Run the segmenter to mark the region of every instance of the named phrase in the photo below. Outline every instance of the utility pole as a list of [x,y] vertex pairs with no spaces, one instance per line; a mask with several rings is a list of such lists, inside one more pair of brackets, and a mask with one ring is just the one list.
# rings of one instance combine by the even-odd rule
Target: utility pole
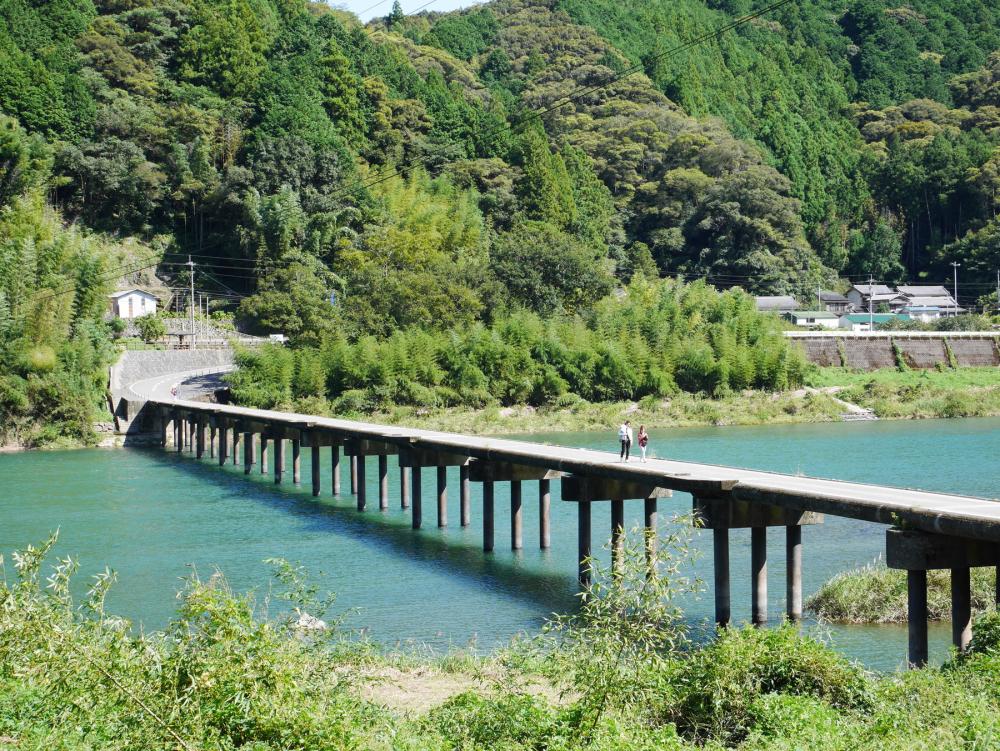
[[996,293],[997,297],[996,302],[996,311],[1000,314],[1000,269],[997,272],[997,286]]
[[189,267],[190,275],[190,303],[189,307],[190,323],[190,330],[192,339],[190,348],[194,349],[196,345],[195,332],[195,317],[194,313],[195,309],[194,286],[194,271],[195,265],[189,254],[189,259],[186,265]]
[[873,275],[870,274],[869,283],[869,322],[869,332],[873,331],[873,308],[874,284]]
[[959,263],[954,261],[950,263],[953,267],[953,272],[954,276],[953,287],[955,307],[954,314],[958,316],[958,309],[959,305],[958,303],[957,280],[957,270],[960,265]]

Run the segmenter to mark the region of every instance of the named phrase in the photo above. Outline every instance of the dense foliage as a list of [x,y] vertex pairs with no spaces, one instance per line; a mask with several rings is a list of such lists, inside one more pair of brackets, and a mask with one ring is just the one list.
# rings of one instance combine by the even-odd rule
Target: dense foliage
[[548,405],[565,400],[610,401],[633,400],[648,396],[665,397],[682,390],[716,395],[751,388],[778,390],[801,384],[806,362],[781,334],[776,319],[757,313],[752,297],[735,289],[721,294],[703,284],[636,281],[622,297],[608,297],[596,305],[591,316],[544,319],[525,311],[496,321],[490,328],[480,324],[433,333],[417,328],[402,329],[384,340],[367,335],[352,343],[341,336],[331,336],[320,346],[292,350],[271,345],[240,354],[240,369],[230,377],[233,395],[239,403],[267,408],[307,401],[310,410],[324,411],[326,398],[336,412],[370,411],[398,404],[424,406],[482,406],[490,403]]
[[[229,590],[221,576],[187,582],[175,619],[163,633],[135,633],[103,606],[115,574],[106,571],[97,575],[80,605],[69,596],[76,564],[66,558],[43,570],[48,545],[13,554],[13,569],[0,586],[0,737],[17,749],[281,749],[546,750],[647,751],[738,748],[748,751],[789,749],[846,750],[994,748],[1000,697],[1000,619],[994,610],[977,619],[971,650],[940,667],[876,677],[789,624],[769,629],[727,628],[703,647],[686,647],[684,624],[670,600],[687,586],[677,569],[685,546],[681,537],[661,546],[664,568],[649,584],[640,546],[626,552],[627,567],[618,585],[603,570],[596,573],[606,584],[594,590],[579,612],[562,618],[527,651],[518,645],[496,658],[453,658],[442,666],[408,656],[382,656],[369,644],[354,642],[336,621],[326,633],[300,630],[294,610],[288,617]],[[450,668],[454,683],[467,688],[426,711],[393,711],[380,700],[379,685],[435,673]],[[280,582],[274,600],[322,614],[316,593],[295,567],[278,561]],[[541,682],[551,691],[530,690]]]
[[107,367],[115,354],[111,330],[103,320],[110,283],[117,274],[108,274],[108,268],[139,256],[152,257],[148,249],[113,244],[109,240],[63,224],[59,214],[46,205],[41,187],[47,178],[51,155],[39,138],[28,135],[9,118],[0,116],[0,444],[10,442],[33,445],[50,442],[64,436],[78,441],[92,441],[95,409],[102,401],[107,381]]

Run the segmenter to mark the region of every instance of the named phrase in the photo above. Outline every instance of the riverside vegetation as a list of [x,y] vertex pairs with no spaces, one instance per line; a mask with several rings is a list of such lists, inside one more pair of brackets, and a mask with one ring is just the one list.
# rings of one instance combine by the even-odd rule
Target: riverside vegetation
[[[673,56],[665,52],[752,9],[746,2],[562,0],[505,0],[459,12],[404,15],[400,7],[364,26],[351,14],[305,0],[200,0],[11,2],[0,3],[0,423],[6,439],[34,446],[64,437],[86,442],[110,348],[98,304],[110,285],[136,281],[129,271],[147,261],[172,286],[184,286],[186,254],[199,261],[199,287],[243,297],[236,310],[241,325],[259,333],[284,332],[294,347],[321,349],[333,342],[442,340],[453,332],[502,332],[534,315],[550,331],[596,319],[612,291],[644,279],[673,276],[762,293],[802,293],[872,272],[882,281],[939,277],[959,259],[966,293],[985,294],[997,264],[1000,18],[993,2],[921,0],[899,7],[884,0],[804,0]],[[549,369],[535,401],[562,390],[595,400],[568,372]],[[448,389],[413,378],[448,402],[485,396],[475,383]],[[646,369],[637,393],[664,392],[665,374]],[[741,377],[704,377],[710,396],[725,382],[737,394]],[[611,374],[590,384],[599,391],[622,391]],[[591,356],[602,360],[600,330],[590,330]],[[678,389],[691,367],[671,366]],[[495,392],[489,399],[505,405],[511,393]],[[834,409],[817,396],[812,411]],[[713,361],[727,362],[713,341]],[[396,406],[423,398],[419,389]]]
[[[687,557],[687,532],[662,539],[658,577],[647,578],[642,543],[626,550],[624,576],[617,582],[598,569],[595,586],[576,614],[556,617],[539,636],[526,636],[492,655],[454,654],[439,659],[387,653],[351,636],[337,617],[323,633],[296,627],[304,610],[321,615],[330,601],[291,564],[275,561],[278,585],[264,602],[230,591],[221,575],[186,582],[175,618],[163,633],[137,633],[103,606],[115,574],[106,571],[93,578],[80,605],[69,594],[76,565],[66,558],[43,570],[52,542],[13,553],[0,593],[0,744],[17,749],[372,749],[455,750],[666,749],[938,749],[995,748],[1000,697],[1000,617],[991,612],[978,618],[971,650],[940,667],[889,675],[872,675],[789,624],[768,629],[727,628],[702,645],[692,645],[676,596],[698,588],[680,570]],[[418,681],[446,673],[451,690],[428,708],[393,699],[378,679]]]

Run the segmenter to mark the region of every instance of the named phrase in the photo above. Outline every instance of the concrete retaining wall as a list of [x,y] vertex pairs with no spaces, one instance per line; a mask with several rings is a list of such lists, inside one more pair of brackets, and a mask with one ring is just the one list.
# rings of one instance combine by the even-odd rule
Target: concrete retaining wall
[[900,338],[892,340],[900,351],[904,360],[909,367],[927,369],[936,367],[940,363],[947,364],[948,360],[944,339],[906,339]]
[[821,366],[842,366],[862,370],[896,367],[897,363],[894,347],[898,348],[907,365],[914,368],[936,368],[939,364],[947,366],[951,364],[948,352],[949,347],[958,366],[1000,366],[1000,337],[988,334],[934,335],[909,336],[905,333],[858,336],[846,333],[841,336],[821,335],[814,336],[800,335],[791,338],[793,345],[800,347],[809,361]]
[[845,365],[850,368],[861,370],[870,370],[895,367],[896,362],[891,340],[887,338],[883,339],[855,340],[844,340]]
[[966,340],[949,340],[949,345],[959,365],[992,366],[1000,365],[1000,357],[997,350],[997,340],[972,339]]

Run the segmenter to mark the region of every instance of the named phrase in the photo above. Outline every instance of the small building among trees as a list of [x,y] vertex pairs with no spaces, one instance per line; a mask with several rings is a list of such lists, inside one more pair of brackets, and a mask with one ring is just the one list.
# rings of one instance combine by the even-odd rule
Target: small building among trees
[[129,320],[157,313],[158,300],[156,296],[142,289],[135,288],[114,293],[109,296],[112,315],[117,318]]

